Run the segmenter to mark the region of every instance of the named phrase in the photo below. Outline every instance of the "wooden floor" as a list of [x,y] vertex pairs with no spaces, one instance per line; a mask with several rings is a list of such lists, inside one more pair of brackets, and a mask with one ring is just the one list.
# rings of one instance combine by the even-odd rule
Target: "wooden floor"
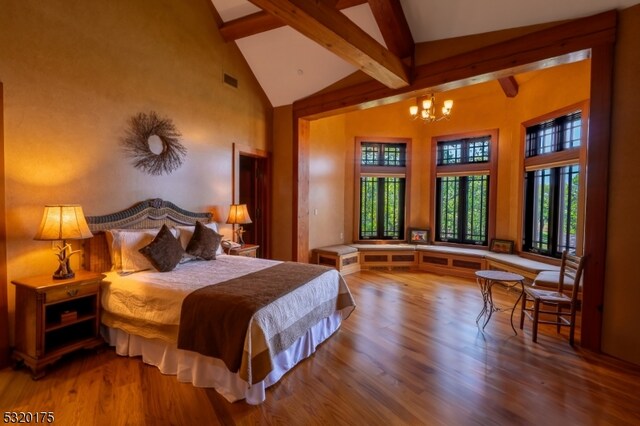
[[[557,336],[555,329],[542,328],[536,345],[530,340],[530,322],[525,322],[525,332],[514,336],[506,313],[496,313],[483,334],[477,330],[475,318],[481,307],[481,297],[475,282],[415,272],[375,272],[352,273],[347,280],[358,306],[335,335],[267,392],[267,401],[258,407],[241,402],[230,404],[212,389],[201,389],[177,382],[174,376],[164,376],[154,367],[143,364],[139,358],[118,357],[110,348],[97,354],[89,352],[71,356],[57,363],[42,380],[34,382],[27,371],[0,370],[0,407],[1,411],[54,411],[56,424],[67,425],[160,425],[265,424],[310,425],[362,424],[371,425],[421,424],[464,425],[540,424],[545,425],[610,425],[640,424],[640,368],[629,366],[611,358],[572,348],[567,343],[566,331]],[[495,299],[504,305],[514,304],[516,293],[499,293]]]

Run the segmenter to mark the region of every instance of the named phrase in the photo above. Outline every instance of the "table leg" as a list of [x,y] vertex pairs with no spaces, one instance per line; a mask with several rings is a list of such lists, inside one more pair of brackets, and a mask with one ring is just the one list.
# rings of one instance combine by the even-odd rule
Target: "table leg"
[[487,280],[488,284],[487,286],[488,314],[483,325],[482,329],[485,330],[484,329],[488,323],[491,318],[494,311],[498,311],[493,302],[492,295],[492,287],[494,283],[495,285],[495,281],[493,281]]
[[524,294],[524,284],[521,280],[520,283],[521,287],[521,291],[512,309],[511,316],[511,325],[514,332],[517,336],[517,332],[514,326],[513,322],[513,318],[515,310]]
[[479,322],[482,317],[486,315],[487,311],[488,300],[487,297],[487,281],[483,279],[479,278],[477,278],[477,283],[480,289],[482,297],[483,297],[483,307],[481,311],[478,315],[476,319],[476,323],[479,327]]

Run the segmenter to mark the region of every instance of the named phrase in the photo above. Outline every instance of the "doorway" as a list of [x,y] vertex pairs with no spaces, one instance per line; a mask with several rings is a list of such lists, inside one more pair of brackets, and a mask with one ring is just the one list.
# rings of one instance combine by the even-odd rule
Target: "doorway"
[[257,253],[258,257],[268,258],[270,254],[269,227],[269,215],[270,211],[269,204],[269,191],[270,185],[269,160],[268,153],[251,148],[234,145],[237,185],[235,189],[237,203],[246,204],[252,223],[243,225],[245,232],[243,236],[245,243],[260,245]]

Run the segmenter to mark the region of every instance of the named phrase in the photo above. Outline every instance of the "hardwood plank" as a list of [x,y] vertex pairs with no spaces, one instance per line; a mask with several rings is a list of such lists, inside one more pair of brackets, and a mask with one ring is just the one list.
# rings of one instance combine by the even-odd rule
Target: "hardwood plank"
[[[260,11],[222,24],[219,29],[224,41],[228,42],[232,41],[281,27],[286,26],[284,22],[275,16],[264,11]],[[341,10],[362,4],[367,3],[367,0],[338,0],[335,6],[337,10]]]
[[[476,326],[475,317],[481,308],[482,300],[475,281],[420,272],[396,271],[366,271],[345,276],[358,306],[334,336],[320,346],[315,354],[301,363],[267,391],[267,400],[257,407],[241,402],[230,404],[212,389],[204,389],[177,382],[176,377],[163,375],[154,367],[143,364],[139,358],[120,357],[112,350],[78,352],[56,363],[42,380],[32,381],[28,370],[0,369],[0,409],[7,411],[52,410],[56,415],[56,424],[110,425],[195,424],[300,424],[538,424],[542,413],[556,424],[638,424],[640,420],[640,368],[603,355],[569,346],[566,329],[558,334],[553,326],[541,326],[537,345],[531,342],[530,321],[525,322],[525,330],[514,335],[506,312],[495,313],[483,334]],[[517,292],[495,291],[494,298],[500,306],[513,305]]]
[[306,0],[249,0],[254,4],[277,17],[294,29],[332,52],[390,88],[400,88],[409,85],[409,73],[408,68],[398,57],[388,50],[343,14],[323,2],[313,2]]

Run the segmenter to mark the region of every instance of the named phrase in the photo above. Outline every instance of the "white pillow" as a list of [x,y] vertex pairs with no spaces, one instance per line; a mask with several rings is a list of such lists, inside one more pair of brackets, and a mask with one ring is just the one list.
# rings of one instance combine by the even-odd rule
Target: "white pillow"
[[[187,246],[193,235],[195,229],[195,225],[193,226],[178,226],[179,235],[179,239],[182,246],[186,251]],[[218,232],[217,224],[215,222],[211,222],[204,225],[216,232]],[[216,252],[216,256],[223,254],[223,250],[221,246],[219,246]]]
[[[114,265],[117,271],[127,273],[150,269],[154,269],[152,265],[149,261],[139,250],[152,242],[160,229],[120,229],[115,232],[112,229],[113,239],[114,256],[117,260],[117,247],[119,244],[121,264],[118,267]],[[178,232],[175,228],[171,228],[171,232],[177,238]]]
[[105,236],[111,261],[112,266],[112,270],[119,271],[121,268],[121,256],[120,252],[119,229],[114,229],[112,230],[105,230]]
[[136,233],[156,233],[160,230],[145,228],[147,229],[130,229],[122,228],[118,229],[104,230],[107,243],[113,271],[122,271],[121,245],[120,238],[120,232],[124,231]]

